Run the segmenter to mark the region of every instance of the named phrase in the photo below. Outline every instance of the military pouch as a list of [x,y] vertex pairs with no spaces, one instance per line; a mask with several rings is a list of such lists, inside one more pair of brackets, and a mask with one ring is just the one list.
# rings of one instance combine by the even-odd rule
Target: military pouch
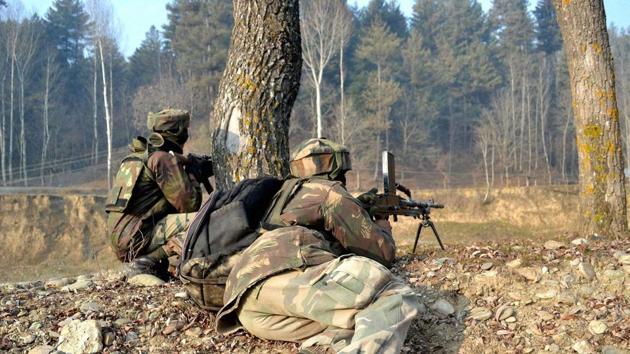
[[109,193],[106,202],[105,208],[106,212],[125,212],[133,195],[134,188],[145,166],[143,159],[133,156],[128,156],[123,161],[114,179],[112,188]]

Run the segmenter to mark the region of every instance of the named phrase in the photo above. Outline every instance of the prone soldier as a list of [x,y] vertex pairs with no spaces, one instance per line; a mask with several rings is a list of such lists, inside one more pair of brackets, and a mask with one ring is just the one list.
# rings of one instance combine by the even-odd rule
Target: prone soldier
[[399,353],[411,323],[419,310],[415,293],[388,270],[395,257],[395,244],[391,234],[391,228],[387,220],[373,221],[361,204],[345,188],[345,173],[351,168],[349,152],[346,148],[325,139],[310,139],[300,145],[292,157],[290,166],[293,177],[285,182],[268,212],[264,226],[267,230],[241,253],[227,279],[223,307],[217,314],[217,332],[226,334],[243,328],[252,334],[265,339],[302,342],[301,351],[307,353],[330,349],[342,353]]
[[118,258],[124,262],[131,262],[132,271],[136,273],[150,273],[160,276],[165,276],[169,256],[175,263],[182,240],[195,212],[199,209],[202,198],[199,183],[185,168],[186,160],[181,158],[183,147],[187,140],[190,121],[189,111],[173,109],[167,109],[159,112],[148,114],[147,125],[152,134],[148,141],[142,137],[135,138],[130,145],[131,153],[124,158],[115,179],[106,204],[108,231],[112,246]]

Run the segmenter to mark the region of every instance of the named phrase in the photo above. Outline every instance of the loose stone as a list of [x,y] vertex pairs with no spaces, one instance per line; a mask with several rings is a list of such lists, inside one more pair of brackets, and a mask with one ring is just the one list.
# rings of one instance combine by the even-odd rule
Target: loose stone
[[470,315],[471,318],[478,321],[484,321],[492,317],[492,311],[486,308],[482,307],[478,307],[471,310]]
[[603,322],[598,320],[594,320],[589,323],[589,331],[593,334],[601,334],[605,333],[607,329],[607,325]]
[[430,306],[431,309],[443,315],[447,316],[452,314],[456,311],[455,310],[452,304],[451,304],[447,301],[443,299],[439,299],[434,303]]

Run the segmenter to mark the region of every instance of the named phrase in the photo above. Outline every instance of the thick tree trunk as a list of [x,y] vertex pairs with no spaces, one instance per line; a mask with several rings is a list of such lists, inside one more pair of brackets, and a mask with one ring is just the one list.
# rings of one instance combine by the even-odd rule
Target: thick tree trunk
[[289,147],[288,135],[290,114],[299,88],[302,62],[298,0],[277,1],[259,0],[234,0],[234,25],[228,59],[213,113],[215,131],[213,137],[213,156],[215,163],[216,184],[220,187],[225,187],[243,179],[268,174],[282,177],[288,173]]
[[627,231],[626,202],[622,150],[620,135],[619,114],[617,106],[613,62],[606,25],[603,0],[554,0],[558,20],[563,37],[570,77],[579,161],[580,196],[579,205],[579,212],[581,231],[586,234],[598,234],[606,236],[617,236]]

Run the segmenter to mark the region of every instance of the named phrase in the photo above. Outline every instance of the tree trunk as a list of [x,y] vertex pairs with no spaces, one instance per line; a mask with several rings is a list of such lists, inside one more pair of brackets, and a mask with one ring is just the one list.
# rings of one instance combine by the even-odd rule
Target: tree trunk
[[549,101],[546,99],[549,95],[549,89],[547,73],[547,57],[543,55],[542,63],[539,69],[539,71],[540,107],[541,141],[543,152],[543,156],[545,160],[548,178],[548,183],[551,184],[552,179],[550,161],[549,154],[547,150],[546,139],[546,127],[547,125],[546,118],[548,114],[549,106]]
[[346,118],[345,105],[345,100],[344,85],[345,75],[343,63],[344,59],[344,45],[342,42],[340,46],[339,57],[340,91],[340,112],[341,134],[340,132],[341,138],[341,144],[345,146],[345,122]]
[[5,75],[3,75],[0,88],[1,110],[2,119],[1,117],[0,136],[0,164],[2,183],[3,186],[6,185],[6,168],[5,164],[6,160],[6,145],[5,141],[6,119],[5,94]]
[[215,131],[213,137],[213,153],[216,182],[218,186],[223,188],[243,179],[267,174],[284,177],[289,171],[289,143],[288,136],[290,115],[299,88],[302,62],[298,0],[278,1],[250,0],[234,0],[234,25],[228,59],[213,112]]
[[9,125],[9,139],[8,170],[9,180],[12,181],[13,179],[13,134],[14,112],[15,71],[16,61],[15,42],[12,48],[13,51],[11,57],[11,67],[10,90]]
[[99,39],[98,44],[101,62],[101,69],[103,85],[103,95],[106,124],[107,146],[107,179],[108,189],[111,189],[111,176],[112,142],[111,119],[108,101],[107,87],[107,83],[104,60],[102,44]]
[[568,181],[566,171],[566,161],[567,151],[566,153],[567,147],[567,139],[570,122],[571,117],[570,116],[570,109],[567,109],[567,111],[565,123],[563,131],[562,160],[562,166],[561,170],[562,176],[564,183],[568,183]]
[[488,164],[487,158],[488,156],[488,144],[489,144],[487,140],[482,141],[482,152],[484,167],[485,179],[486,185],[486,189],[485,194],[483,199],[483,203],[486,203],[488,200],[490,192],[490,180]]
[[322,80],[323,72],[322,73],[323,68],[321,68],[317,75],[314,79],[316,92],[316,106],[317,128],[317,137],[322,139],[323,135],[323,126],[321,108],[322,103],[321,100],[321,84]]
[[93,93],[92,97],[93,101],[93,138],[94,136],[93,145],[93,159],[94,164],[98,164],[98,147],[99,143],[98,126],[98,109],[97,92],[98,70],[98,58],[95,52],[94,54],[93,79]]
[[113,49],[111,48],[110,47],[109,56],[110,60],[109,73],[109,110],[110,120],[109,118],[110,126],[110,131],[113,135],[109,138],[113,141],[114,115],[114,111],[113,88],[113,77],[112,73],[113,69],[113,58],[112,53]]
[[627,231],[626,202],[622,150],[620,137],[619,114],[617,106],[613,62],[606,25],[603,0],[584,0],[578,1],[554,0],[558,20],[563,37],[569,71],[573,104],[579,162],[579,183],[580,187],[579,214],[581,231],[586,234],[598,234],[606,236],[617,236]]
[[20,133],[19,137],[20,155],[20,165],[22,182],[24,186],[28,186],[27,163],[26,137],[25,132],[25,88],[24,90],[25,82],[25,74],[22,70],[19,71],[20,87],[20,93],[19,97],[20,105],[20,112],[19,116],[20,120]]
[[50,54],[47,58],[45,76],[45,91],[44,96],[43,119],[43,127],[42,148],[41,157],[40,172],[41,184],[44,185],[44,174],[45,170],[44,167],[46,162],[49,142],[50,141],[49,122],[48,111],[49,113],[49,104],[50,82],[50,74],[51,59]]

